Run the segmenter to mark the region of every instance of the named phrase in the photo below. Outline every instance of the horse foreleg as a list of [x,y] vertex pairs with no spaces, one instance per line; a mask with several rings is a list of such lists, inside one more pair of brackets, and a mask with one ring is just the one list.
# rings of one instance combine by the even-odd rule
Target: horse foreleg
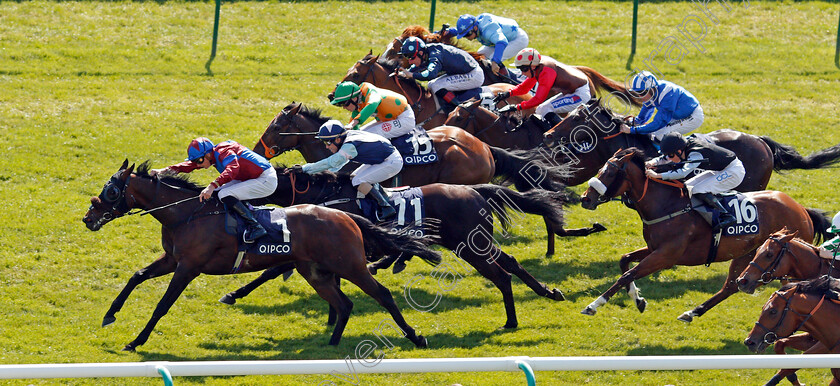
[[167,274],[171,273],[175,270],[176,262],[168,253],[164,252],[158,259],[146,267],[135,272],[129,280],[123,289],[113,301],[103,320],[102,328],[115,322],[115,314],[120,311],[129,296],[136,286],[147,280]]
[[145,327],[135,339],[124,347],[122,351],[135,351],[136,347],[144,344],[147,340],[157,323],[168,311],[189,283],[200,274],[198,271],[179,264],[176,268],[174,274],[164,295],[157,305],[150,319]]
[[[672,267],[675,264],[667,257],[675,254],[657,250],[649,253],[646,257],[642,257],[638,265],[625,271],[617,281],[606,291],[594,301],[587,306],[581,313],[588,315],[595,315],[599,306],[606,304],[611,297],[621,288],[626,288],[631,289],[636,286],[632,283],[636,280],[663,269]],[[640,249],[630,254],[637,253],[641,254],[644,249]],[[632,293],[638,294],[638,289]],[[645,308],[640,308],[641,312]]]
[[[774,350],[776,354],[785,355],[785,348],[790,347],[804,352],[802,354],[821,354],[828,353],[828,349],[808,333],[801,333],[776,341],[774,345]],[[772,386],[778,384],[781,380],[786,378],[795,386],[801,385],[796,374],[797,369],[780,369],[764,386]]]
[[[355,284],[367,294],[378,302],[384,308],[388,311],[392,318],[399,328],[401,333],[418,347],[423,348],[427,347],[427,340],[421,335],[417,335],[415,329],[410,326],[405,320],[390,291],[370,275],[363,271],[359,271],[354,274],[347,275],[347,279]],[[383,326],[381,322],[377,330]],[[385,338],[380,336],[381,339]]]
[[390,267],[402,254],[391,254],[393,255],[388,255],[378,260],[367,265],[369,271],[372,275],[376,274],[378,270],[382,269],[386,269]]
[[556,224],[544,217],[545,226],[546,224],[547,240],[547,245],[546,258],[553,256],[555,252],[555,241],[554,236],[567,237],[577,237],[588,236],[588,235],[606,230],[604,226],[599,223],[593,223],[592,227],[568,229],[564,228],[561,224]]
[[744,270],[752,259],[755,252],[735,259],[730,263],[729,272],[722,288],[714,295],[706,301],[690,311],[687,311],[678,317],[678,320],[689,323],[696,317],[701,316],[716,305],[733,294],[739,291],[737,282],[737,278]]
[[270,268],[264,271],[258,278],[234,291],[227,294],[222,297],[219,302],[230,305],[235,304],[237,299],[243,298],[251,293],[252,291],[266,282],[272,280],[289,271],[294,269],[294,263],[288,263],[282,265]]
[[468,249],[464,249],[459,253],[455,253],[470,264],[484,277],[488,279],[498,288],[502,295],[507,318],[506,322],[503,328],[516,328],[518,324],[511,284],[511,274],[506,271],[496,264],[492,263],[488,263],[484,255],[480,256]]
[[[645,247],[622,256],[619,261],[619,265],[622,272],[623,273],[627,272],[630,268],[630,264],[634,262],[639,262],[651,253],[650,249]],[[640,294],[640,289],[635,285],[635,281],[631,281],[625,288],[627,290],[628,294],[634,301],[640,312],[644,312],[646,308],[647,302]]]

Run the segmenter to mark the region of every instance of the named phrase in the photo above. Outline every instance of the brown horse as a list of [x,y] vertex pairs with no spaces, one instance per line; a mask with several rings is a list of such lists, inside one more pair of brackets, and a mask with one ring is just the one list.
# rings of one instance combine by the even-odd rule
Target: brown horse
[[[840,266],[834,267],[831,260],[821,257],[817,247],[797,237],[795,232],[791,232],[785,228],[769,237],[757,250],[754,258],[746,269],[742,272],[737,281],[740,290],[752,294],[758,286],[777,280],[788,281],[795,281],[812,280],[824,275],[840,276]],[[784,354],[784,347],[791,347],[803,351],[807,354],[818,354],[827,353],[827,348],[808,334],[799,334],[776,342],[774,348],[776,353]],[[796,369],[783,369],[778,372],[768,384],[775,384],[783,378],[788,378],[792,383],[797,384],[795,373]]]
[[[583,310],[583,314],[594,315],[598,307],[606,303],[621,287],[625,287],[640,311],[644,311],[646,304],[635,285],[635,280],[676,265],[696,266],[706,263],[711,246],[712,234],[710,226],[697,212],[690,210],[692,203],[682,188],[649,179],[645,175],[645,155],[637,148],[618,151],[603,167],[596,177],[607,190],[600,193],[590,185],[581,199],[582,207],[593,210],[601,203],[619,196],[633,201],[643,223],[643,236],[647,246],[622,256],[620,262],[622,274],[616,283]],[[746,197],[754,204],[753,215],[757,215],[758,227],[756,234],[733,236],[722,235],[714,262],[731,261],[728,276],[722,288],[707,301],[680,316],[680,320],[687,322],[703,314],[739,289],[734,278],[746,268],[756,249],[771,233],[786,227],[799,232],[805,238],[813,239],[817,232],[824,232],[825,227],[817,228],[816,223],[825,224],[829,221],[824,214],[812,209],[806,209],[784,193],[771,191],[745,193]],[[630,262],[639,263],[630,269]]]
[[[494,226],[490,213],[496,214],[505,229],[511,223],[511,217],[506,213],[507,209],[543,216],[556,224],[563,224],[563,205],[569,198],[566,194],[536,189],[524,193],[520,193],[501,186],[488,184],[471,186],[439,184],[421,186],[423,204],[406,202],[396,205],[398,210],[397,222],[404,222],[404,213],[425,212],[425,219],[432,219],[437,225],[428,232],[435,243],[449,249],[459,257],[474,267],[483,276],[491,281],[502,294],[507,318],[504,328],[513,328],[518,326],[511,284],[511,273],[519,278],[538,295],[555,300],[564,300],[563,293],[556,289],[549,289],[547,285],[537,280],[512,256],[501,250],[495,242],[487,243],[479,240],[493,240]],[[356,190],[351,184],[349,176],[326,172],[310,175],[304,173],[278,169],[278,187],[272,195],[258,202],[286,206],[301,203],[322,205],[358,214],[363,213],[356,201]],[[222,303],[232,304],[237,299],[244,297],[259,285],[279,275],[283,270],[276,270],[265,274],[251,283],[226,295]],[[370,265],[372,270],[387,268],[380,260]]]
[[[804,331],[823,345],[826,353],[840,353],[840,331],[837,326],[840,315],[840,282],[828,276],[824,276],[813,280],[787,284],[774,293],[764,306],[757,321],[744,342],[748,349],[755,353],[761,353],[770,345],[780,339],[791,337],[796,331]],[[829,385],[840,385],[840,368],[831,368],[833,379]]]
[[463,103],[454,109],[449,115],[443,125],[458,127],[463,129],[491,146],[518,149],[533,149],[543,144],[544,131],[537,124],[525,125],[520,125],[520,120],[510,115],[504,115],[500,116],[482,106],[478,100]]
[[[382,58],[389,59],[402,60],[401,65],[407,68],[408,64],[406,59],[400,57],[399,53],[402,46],[402,42],[408,37],[417,37],[428,43],[438,43],[450,45],[459,48],[458,40],[445,29],[438,33],[432,33],[423,26],[413,25],[404,29],[401,35],[395,38],[390,42],[381,56]],[[473,51],[466,51],[477,61],[484,74],[484,85],[489,85],[499,83],[507,83],[516,84],[517,82],[506,76],[496,74],[492,71],[490,61],[483,55]]]
[[[401,185],[420,186],[436,183],[471,185],[491,182],[496,177],[512,182],[518,191],[526,191],[536,187],[553,191],[565,190],[565,186],[557,182],[567,177],[571,172],[563,165],[545,165],[540,154],[526,151],[509,151],[490,146],[458,128],[444,126],[427,131],[441,160],[435,164],[408,166],[400,173]],[[314,137],[319,126],[330,118],[322,117],[318,111],[294,103],[289,105],[271,121],[259,141],[254,147],[254,151],[270,159],[286,151],[299,150],[307,162],[315,162],[330,155],[329,151]],[[547,218],[546,225],[549,246],[547,256],[554,253],[554,236],[585,236],[605,229],[601,224],[594,224],[589,228],[565,229],[559,224],[553,224]]]
[[[357,84],[367,82],[379,87],[396,92],[406,97],[415,114],[417,125],[426,128],[434,128],[442,125],[448,115],[444,110],[438,107],[435,95],[418,81],[414,79],[407,79],[393,75],[400,66],[400,62],[394,59],[390,60],[375,56],[370,53],[350,67],[342,81],[351,81]],[[506,83],[495,83],[484,86],[494,95],[512,89],[513,85]],[[498,102],[500,107],[502,103],[516,104],[531,98],[529,94],[518,96],[512,96],[503,101]],[[533,112],[533,108],[522,112],[529,115]],[[332,92],[327,96],[332,100]]]
[[[609,107],[610,101],[593,100],[585,106],[578,108],[556,127],[544,135],[549,148],[540,148],[539,151],[545,152],[544,157],[555,158],[562,163],[571,163],[577,168],[572,178],[563,181],[568,185],[574,186],[585,182],[596,174],[601,167],[617,150],[636,147],[641,149],[647,154],[656,156],[657,152],[648,136],[624,134],[619,131],[623,117],[612,112]],[[766,188],[773,170],[818,169],[827,167],[840,161],[840,144],[816,152],[806,157],[801,156],[793,147],[781,144],[765,136],[757,136],[731,130],[718,130],[707,135],[716,144],[734,152],[743,163],[746,171],[745,179],[735,190],[740,192],[757,191]]]
[[216,275],[258,271],[291,261],[307,281],[338,313],[337,322],[329,342],[330,346],[338,344],[352,309],[352,302],[336,285],[338,277],[351,281],[385,308],[409,339],[418,347],[427,347],[426,339],[416,334],[414,329],[406,323],[389,290],[376,281],[366,268],[365,247],[396,253],[408,250],[431,259],[439,258],[439,254],[428,249],[419,239],[406,235],[390,235],[386,229],[375,226],[363,217],[328,208],[306,205],[286,208],[287,226],[294,238],[289,255],[244,254],[241,259],[237,257],[237,237],[225,231],[225,209],[217,199],[202,203],[195,199],[203,187],[183,179],[174,177],[155,178],[148,175],[148,162],[141,164],[137,171],[126,161],[105,185],[100,195],[91,199],[91,207],[82,219],[90,230],[96,231],[113,219],[138,212],[129,212],[135,208],[145,210],[162,224],[162,244],[164,252],[156,261],[135,273],[111,305],[103,321],[103,327],[115,322],[115,316],[135,287],[146,280],[174,272],[168,288],[158,304],[145,328],[123,350],[132,351],[146,342],[158,321],[164,316],[190,282],[202,273]]

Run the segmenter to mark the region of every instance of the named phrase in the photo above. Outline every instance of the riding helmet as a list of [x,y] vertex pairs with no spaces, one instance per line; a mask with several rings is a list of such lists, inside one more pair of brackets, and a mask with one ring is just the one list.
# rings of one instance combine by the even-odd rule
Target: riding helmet
[[456,24],[457,31],[458,33],[456,37],[460,39],[467,35],[472,29],[475,25],[477,21],[476,17],[469,14],[465,14],[460,16]]
[[836,234],[840,233],[840,212],[838,212],[834,217],[832,221],[832,226],[825,231]]
[[328,139],[333,139],[340,136],[345,134],[345,129],[341,122],[333,119],[334,120],[329,120],[320,126],[317,137],[316,138],[321,140]]
[[663,136],[660,145],[660,150],[662,154],[674,154],[678,151],[684,149],[688,144],[687,140],[678,132],[669,132]]
[[630,89],[630,91],[637,93],[643,92],[657,85],[658,81],[656,77],[652,73],[648,71],[642,71],[634,76]]
[[538,51],[533,48],[526,48],[519,51],[515,57],[514,64],[516,67],[525,66],[535,66],[540,64],[541,60],[541,56]]
[[338,84],[335,89],[333,99],[330,103],[334,105],[339,105],[343,104],[347,100],[357,96],[360,92],[360,87],[354,83],[349,81],[345,81]]
[[215,145],[208,139],[204,137],[199,137],[193,140],[192,140],[188,147],[188,156],[186,161],[194,160],[199,158],[212,151]]
[[416,58],[420,51],[425,51],[426,47],[425,42],[421,39],[412,36],[406,38],[403,42],[401,47],[400,54],[410,60]]

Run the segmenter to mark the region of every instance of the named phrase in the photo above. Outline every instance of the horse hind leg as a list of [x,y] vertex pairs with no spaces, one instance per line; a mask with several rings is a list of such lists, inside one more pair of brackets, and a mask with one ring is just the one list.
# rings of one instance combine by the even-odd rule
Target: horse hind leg
[[176,262],[168,253],[163,253],[159,258],[146,267],[135,272],[129,280],[123,289],[113,301],[110,307],[103,318],[102,327],[104,327],[114,323],[116,320],[115,314],[120,311],[132,291],[140,284],[147,280],[167,274],[171,273],[175,270]]
[[545,257],[549,258],[553,256],[555,252],[555,243],[554,236],[567,237],[575,237],[588,236],[588,235],[606,230],[606,227],[601,224],[596,222],[590,227],[567,229],[560,224],[556,224],[544,217],[545,226],[546,224],[547,240],[547,248]]
[[419,348],[426,348],[428,345],[426,338],[421,335],[417,335],[415,329],[410,326],[405,320],[390,291],[380,283],[374,279],[367,270],[360,270],[354,275],[352,274],[345,278],[352,282],[380,304],[384,308],[388,311],[393,320],[402,331],[405,337],[415,344]]
[[334,273],[323,270],[313,263],[298,263],[298,271],[301,275],[313,288],[319,296],[329,303],[330,307],[336,311],[335,326],[328,344],[334,346],[339,344],[339,343],[353,307],[353,303],[340,289],[337,283],[338,278]]
[[[630,268],[631,263],[640,261],[650,254],[650,250],[647,248],[642,248],[624,255],[620,258],[619,265],[622,273],[627,272]],[[646,310],[647,301],[641,296],[641,290],[636,286],[635,281],[631,281],[625,288],[629,296],[633,299],[638,310],[642,313]]]
[[537,294],[544,297],[557,301],[561,301],[565,300],[564,294],[559,290],[555,288],[549,290],[547,285],[541,282],[534,277],[513,257],[504,252],[499,249],[494,248],[498,253],[498,255],[494,262],[500,265],[501,268],[521,279],[523,282]]

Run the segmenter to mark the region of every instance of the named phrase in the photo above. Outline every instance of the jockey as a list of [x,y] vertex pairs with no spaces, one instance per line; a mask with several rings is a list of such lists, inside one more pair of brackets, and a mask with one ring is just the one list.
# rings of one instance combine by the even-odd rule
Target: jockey
[[657,142],[661,141],[665,134],[675,131],[684,135],[700,127],[704,119],[704,113],[696,97],[684,88],[668,81],[658,80],[651,72],[643,71],[634,76],[630,90],[633,94],[639,94],[635,98],[643,103],[638,116],[632,117],[633,128],[623,124],[620,129],[622,133],[649,135]]
[[819,253],[821,257],[828,259],[835,259],[840,253],[837,248],[840,247],[840,211],[833,218],[831,227],[826,230],[826,231],[835,235],[832,239],[825,241],[819,248]]
[[352,113],[350,122],[344,127],[349,130],[358,129],[369,117],[373,116],[375,120],[361,127],[362,131],[373,133],[391,139],[409,133],[415,126],[415,115],[406,98],[402,95],[392,91],[376,87],[370,83],[362,82],[361,86],[349,81],[339,83],[336,87],[331,104],[341,106]]
[[527,33],[519,27],[516,21],[506,18],[493,15],[489,13],[482,13],[477,17],[467,14],[461,15],[456,24],[456,28],[450,28],[448,33],[455,34],[458,39],[465,38],[469,40],[477,39],[483,46],[476,51],[491,60],[491,69],[496,74],[507,74],[502,62],[512,58],[517,53],[528,46],[529,40]]
[[441,99],[451,105],[443,108],[448,112],[462,102],[455,96],[454,91],[465,91],[480,88],[484,81],[484,74],[476,60],[465,51],[450,45],[435,43],[427,44],[417,37],[408,37],[404,41],[400,52],[408,61],[411,66],[408,70],[401,68],[400,75],[408,79],[429,80],[428,85],[429,89]]
[[348,131],[338,120],[329,120],[320,127],[316,137],[322,141],[332,155],[318,162],[304,164],[299,167],[303,172],[311,174],[327,170],[337,171],[350,160],[364,164],[353,172],[352,185],[357,187],[360,198],[370,193],[380,207],[379,219],[383,220],[395,215],[396,211],[389,202],[384,190],[379,183],[392,177],[399,173],[403,165],[402,157],[394,147],[383,137],[366,131]]
[[[716,195],[736,188],[744,180],[745,172],[743,164],[732,151],[711,143],[701,140],[696,140],[692,137],[686,138],[677,132],[671,132],[664,135],[660,144],[662,157],[651,160],[646,163],[646,175],[650,178],[660,178],[664,180],[683,179],[697,168],[706,170],[684,182],[690,196],[696,197],[715,209],[720,210],[720,217],[718,225],[712,228],[714,232],[736,223],[736,218],[727,211]],[[658,173],[653,170],[654,166],[672,164],[678,167],[674,170]]]
[[265,229],[257,222],[252,213],[240,200],[247,200],[267,197],[273,193],[277,186],[277,178],[275,170],[265,158],[236,142],[227,140],[215,146],[208,138],[200,137],[193,140],[188,147],[188,157],[184,162],[161,169],[154,169],[149,172],[150,176],[180,173],[189,173],[197,169],[204,169],[214,165],[221,174],[199,194],[199,200],[203,201],[209,199],[214,191],[218,189],[218,197],[226,206],[242,217],[246,224],[244,239],[245,243],[250,243],[267,234]]
[[536,107],[535,113],[544,125],[543,129],[546,131],[555,126],[562,120],[561,116],[573,111],[577,106],[584,104],[590,100],[592,93],[588,77],[578,69],[556,61],[547,57],[542,57],[534,48],[525,48],[517,54],[514,64],[528,79],[507,92],[502,92],[493,97],[496,102],[506,99],[512,95],[522,95],[528,93],[535,85],[539,85],[535,96],[528,100],[515,105],[509,105],[499,109],[500,114],[515,110],[525,110]]

